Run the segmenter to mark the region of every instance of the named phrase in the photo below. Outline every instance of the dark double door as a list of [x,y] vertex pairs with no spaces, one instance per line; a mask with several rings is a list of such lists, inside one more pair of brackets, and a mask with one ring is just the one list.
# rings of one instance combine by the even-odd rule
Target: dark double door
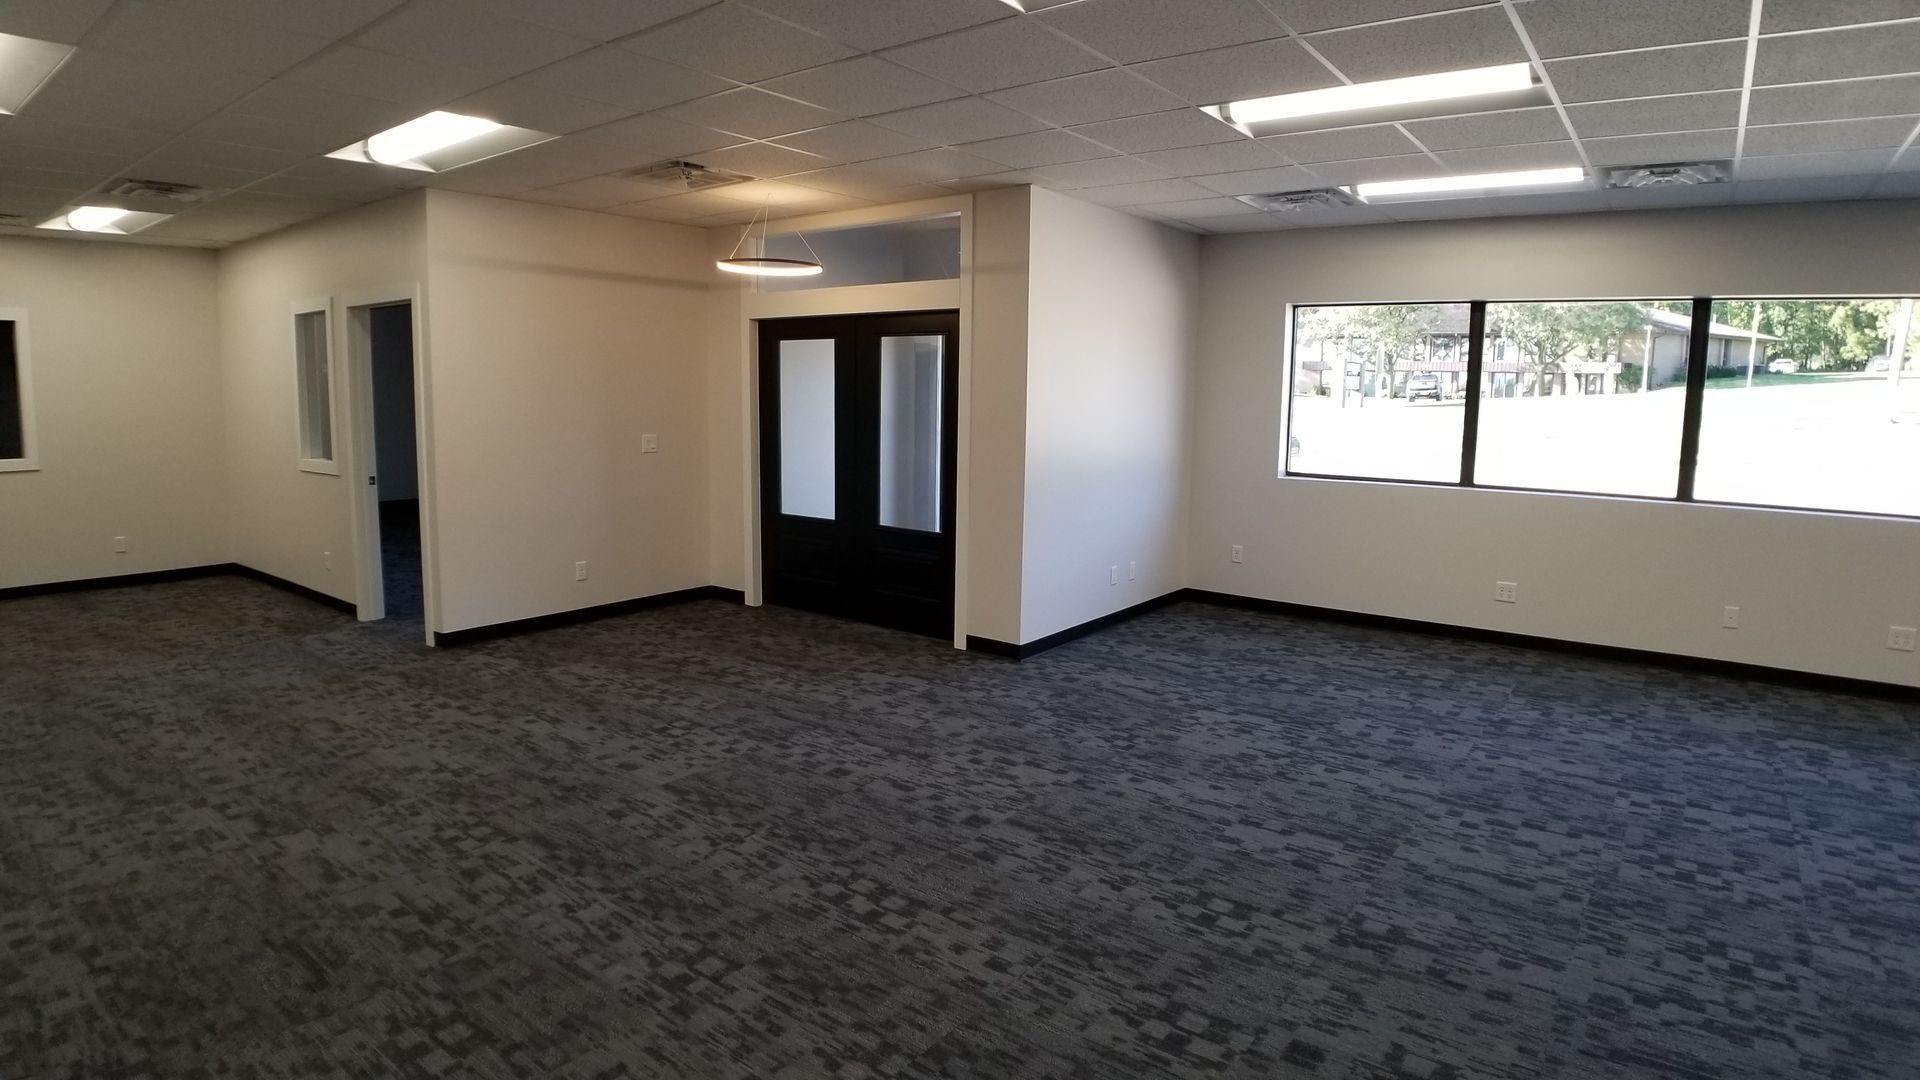
[[766,601],[944,638],[952,633],[954,585],[954,496],[958,323],[954,311],[774,320],[760,322],[759,357],[763,588]]

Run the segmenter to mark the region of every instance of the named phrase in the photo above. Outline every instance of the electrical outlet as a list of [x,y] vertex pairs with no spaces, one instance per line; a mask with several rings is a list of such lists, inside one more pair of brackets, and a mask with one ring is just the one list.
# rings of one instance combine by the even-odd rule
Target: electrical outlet
[[643,434],[641,437],[641,451],[644,455],[658,452],[658,440],[657,435],[651,434]]
[[1507,603],[1517,603],[1517,582],[1496,582],[1494,599],[1498,602]]
[[1109,584],[1116,587],[1119,583],[1119,568],[1116,563],[1115,565],[1110,566],[1110,579]]
[[1232,545],[1230,554],[1231,562],[1238,564],[1244,562],[1244,548],[1240,545]]
[[323,569],[330,571],[333,567],[331,551],[323,551],[322,555],[323,561]]
[[1137,580],[1137,561],[1130,560],[1128,564],[1128,580]]
[[1740,608],[1736,606],[1724,606],[1721,625],[1727,629],[1738,629],[1740,625]]
[[126,553],[128,550],[128,538],[124,536],[117,536],[112,538],[112,549],[114,553]]
[[588,579],[588,563],[585,561],[576,561],[574,565],[574,581],[584,581]]
[[1913,627],[1890,626],[1887,641],[1887,648],[1898,651],[1914,652],[1916,648],[1916,637],[1920,632]]

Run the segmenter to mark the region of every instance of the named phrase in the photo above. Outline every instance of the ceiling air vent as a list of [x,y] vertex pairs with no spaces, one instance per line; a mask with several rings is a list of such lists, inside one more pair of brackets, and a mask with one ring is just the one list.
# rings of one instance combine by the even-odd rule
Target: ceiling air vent
[[160,201],[176,203],[197,203],[208,197],[206,190],[192,185],[130,178],[119,182],[105,193],[122,198]]
[[682,192],[700,191],[740,183],[752,178],[745,175],[712,168],[688,161],[674,160],[659,163],[619,174],[625,178]]
[[1312,208],[1352,206],[1356,200],[1343,189],[1329,188],[1262,194],[1238,195],[1237,199],[1260,210],[1270,212],[1296,212]]
[[1728,179],[1729,165],[1724,160],[1714,162],[1674,163],[1644,166],[1625,166],[1608,169],[1606,176],[1606,187],[1611,188],[1639,188],[1669,186],[1691,186],[1721,183]]

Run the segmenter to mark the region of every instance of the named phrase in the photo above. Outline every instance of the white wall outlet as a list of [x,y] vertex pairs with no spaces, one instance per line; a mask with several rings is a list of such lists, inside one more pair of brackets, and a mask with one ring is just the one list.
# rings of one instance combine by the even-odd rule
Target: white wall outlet
[[1115,565],[1110,566],[1110,577],[1109,584],[1116,587],[1119,583],[1119,568],[1116,563]]
[[1244,562],[1244,548],[1240,545],[1232,545],[1230,554],[1231,562],[1239,564]]
[[126,553],[128,550],[128,538],[125,536],[117,536],[112,538],[112,550],[116,553]]
[[1497,602],[1506,603],[1517,603],[1517,582],[1497,581],[1494,598]]
[[641,437],[641,451],[644,455],[658,452],[658,437],[654,434],[643,434]]
[[1887,641],[1887,648],[1899,651],[1913,652],[1916,648],[1916,637],[1920,635],[1920,631],[1913,627],[1890,626]]
[[323,551],[322,555],[323,569],[330,571],[333,568],[332,555],[330,551]]
[[1724,606],[1721,624],[1724,629],[1738,629],[1740,625],[1740,608],[1736,606]]
[[574,564],[574,581],[584,581],[588,579],[588,563],[585,561],[576,561]]
[[1130,560],[1128,564],[1128,580],[1137,580],[1137,561]]

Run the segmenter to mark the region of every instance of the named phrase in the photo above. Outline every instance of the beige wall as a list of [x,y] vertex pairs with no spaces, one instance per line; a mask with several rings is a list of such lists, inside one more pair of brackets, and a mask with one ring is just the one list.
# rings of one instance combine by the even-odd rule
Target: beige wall
[[[431,192],[427,206],[428,271],[433,288],[429,319],[434,525],[438,541],[440,630],[460,630],[708,584],[707,284],[706,233],[691,228],[448,192]],[[657,435],[658,453],[641,454],[641,435]],[[589,562],[589,580],[574,581],[574,562]]]
[[1026,370],[1024,518],[1020,642],[1032,641],[1177,589],[1186,579],[1187,467],[1193,358],[1197,341],[1199,242],[1193,235],[1048,191],[1033,188]]
[[[0,238],[0,308],[21,308],[27,313],[39,471],[0,473],[0,588],[228,562],[220,373],[216,335],[216,259],[213,252],[86,241]],[[128,537],[128,552],[113,553],[115,536]]]
[[971,320],[962,330],[973,334],[969,408],[970,440],[968,519],[969,561],[966,634],[1013,644],[1021,640],[1022,552],[1026,483],[1026,437],[1032,188],[1021,187],[976,193]]
[[376,294],[412,295],[424,280],[425,195],[414,192],[224,249],[220,254],[220,331],[228,438],[227,475],[232,508],[232,548],[235,561],[338,598],[356,600],[350,477],[302,472],[298,467],[296,393],[291,314],[294,303],[331,299],[335,308],[332,330],[335,453],[343,465],[353,437],[352,410],[346,407],[346,329],[339,305]]
[[[1209,238],[1204,243],[1202,321],[1189,580],[1198,588],[1320,606],[1920,686],[1920,658],[1883,648],[1888,625],[1920,625],[1920,523],[1578,497],[1275,478],[1284,390],[1283,337],[1288,303],[1486,298],[1503,299],[1723,295],[1864,295],[1920,289],[1920,203],[1878,202],[1484,220]],[[1490,599],[1495,579],[1520,582],[1521,603],[1500,605]],[[1741,629],[1720,629],[1721,606],[1742,607]],[[1234,543],[1246,546],[1244,565],[1228,560]]]

